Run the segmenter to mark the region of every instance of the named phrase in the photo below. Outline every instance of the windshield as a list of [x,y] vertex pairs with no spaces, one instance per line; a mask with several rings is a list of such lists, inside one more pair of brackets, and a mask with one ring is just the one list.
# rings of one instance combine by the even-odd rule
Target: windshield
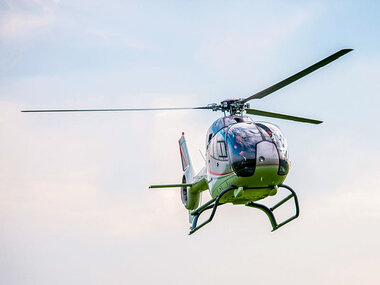
[[230,163],[235,172],[240,176],[249,176],[253,175],[255,169],[256,161],[256,144],[262,140],[262,136],[260,132],[254,124],[235,124],[230,127],[228,131],[227,140],[227,144],[229,153],[229,157]]
[[279,128],[275,125],[270,123],[262,122],[256,122],[257,126],[265,131],[276,145],[279,154],[280,160],[279,175],[285,175],[289,172],[290,163],[287,146],[287,142],[284,136]]
[[247,158],[255,158],[256,143],[261,140],[261,135],[258,129],[253,124],[247,125],[243,124],[239,124],[231,127],[228,132],[228,144],[230,144],[232,153],[239,156],[243,156]]

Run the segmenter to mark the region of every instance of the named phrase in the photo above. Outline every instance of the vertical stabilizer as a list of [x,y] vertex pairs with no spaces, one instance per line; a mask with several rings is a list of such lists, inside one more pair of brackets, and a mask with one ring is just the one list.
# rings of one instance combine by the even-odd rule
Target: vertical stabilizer
[[192,183],[194,179],[195,174],[188,149],[184,134],[182,132],[182,135],[179,140],[180,155],[181,157],[182,167],[186,180],[187,183]]
[[[183,133],[179,140],[180,153],[183,171],[182,182],[183,187],[181,187],[181,198],[182,202],[186,209],[191,211],[196,209],[200,203],[201,197],[201,192],[208,189],[208,184],[204,174],[205,170],[204,168],[196,175],[195,175],[192,163],[190,157],[185,138]],[[192,222],[194,217],[189,211],[189,221]]]

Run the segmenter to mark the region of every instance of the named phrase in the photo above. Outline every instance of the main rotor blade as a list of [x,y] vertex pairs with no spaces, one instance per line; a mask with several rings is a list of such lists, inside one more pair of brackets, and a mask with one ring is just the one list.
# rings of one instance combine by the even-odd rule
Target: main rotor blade
[[324,121],[322,121],[311,119],[300,117],[293,116],[284,114],[270,112],[254,109],[245,109],[245,110],[248,114],[252,114],[254,115],[270,117],[282,119],[295,121],[300,122],[315,124],[319,124],[323,122]]
[[271,86],[243,100],[242,103],[245,103],[253,99],[259,99],[264,97],[284,87],[305,76],[324,66],[328,64],[349,52],[353,50],[354,49],[343,49],[331,55],[309,67]]
[[149,111],[176,110],[181,110],[202,109],[212,109],[211,107],[207,106],[205,107],[199,107],[179,108],[133,108],[113,109],[55,109],[35,110],[23,110],[20,112],[107,112],[114,111],[118,112],[125,111]]

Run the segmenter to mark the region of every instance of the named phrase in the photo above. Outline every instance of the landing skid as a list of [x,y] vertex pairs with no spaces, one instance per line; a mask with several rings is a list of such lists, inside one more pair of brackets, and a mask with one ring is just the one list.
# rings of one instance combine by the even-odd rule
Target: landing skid
[[[295,219],[299,216],[299,207],[297,195],[293,189],[286,185],[282,184],[277,187],[281,188],[285,188],[287,189],[292,193],[273,206],[269,208],[267,206],[253,202],[249,202],[246,206],[257,208],[265,212],[269,219],[271,223],[272,227],[272,232],[283,226],[291,221]],[[294,198],[295,207],[296,211],[295,215],[282,222],[278,224],[274,215],[273,211],[291,199],[292,198]]]
[[[269,219],[271,223],[272,227],[272,232],[276,230],[286,224],[295,219],[299,216],[299,207],[297,195],[293,189],[286,185],[282,184],[277,187],[287,189],[292,193],[273,206],[269,208],[265,205],[252,202],[247,203],[246,206],[257,208],[265,212]],[[224,190],[216,197],[207,202],[203,205],[197,209],[190,213],[194,218],[190,229],[189,236],[195,232],[210,222],[211,222],[214,216],[219,205],[224,205],[218,201],[228,192],[237,189],[237,187],[233,186]],[[278,224],[274,215],[273,211],[292,198],[294,198],[296,212],[295,215],[282,222]],[[197,227],[198,218],[204,211],[212,209],[211,213],[208,219],[204,222]]]

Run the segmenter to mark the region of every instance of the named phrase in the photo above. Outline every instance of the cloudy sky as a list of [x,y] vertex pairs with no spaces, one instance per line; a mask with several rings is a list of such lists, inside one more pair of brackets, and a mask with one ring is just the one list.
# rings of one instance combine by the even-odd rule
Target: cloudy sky
[[[380,252],[380,174],[379,127],[380,5],[374,1],[262,1],[92,1],[54,0],[0,1],[0,284],[217,284],[246,283],[287,284],[379,284]],[[242,206],[226,205],[219,210],[213,222],[192,236],[188,236],[188,218],[177,189],[148,190],[149,184],[178,183],[182,175],[177,141],[182,131],[186,134],[195,167],[202,167],[205,134],[209,126],[220,114],[203,111],[124,113],[40,114],[19,113],[21,109],[52,108],[104,108],[202,106],[228,98],[247,97],[343,48],[356,49],[328,66],[252,105],[256,108],[325,120],[322,125],[315,126],[273,119],[282,129],[288,140],[292,166],[286,182],[298,192],[301,208],[301,217],[273,234],[265,214]]]

